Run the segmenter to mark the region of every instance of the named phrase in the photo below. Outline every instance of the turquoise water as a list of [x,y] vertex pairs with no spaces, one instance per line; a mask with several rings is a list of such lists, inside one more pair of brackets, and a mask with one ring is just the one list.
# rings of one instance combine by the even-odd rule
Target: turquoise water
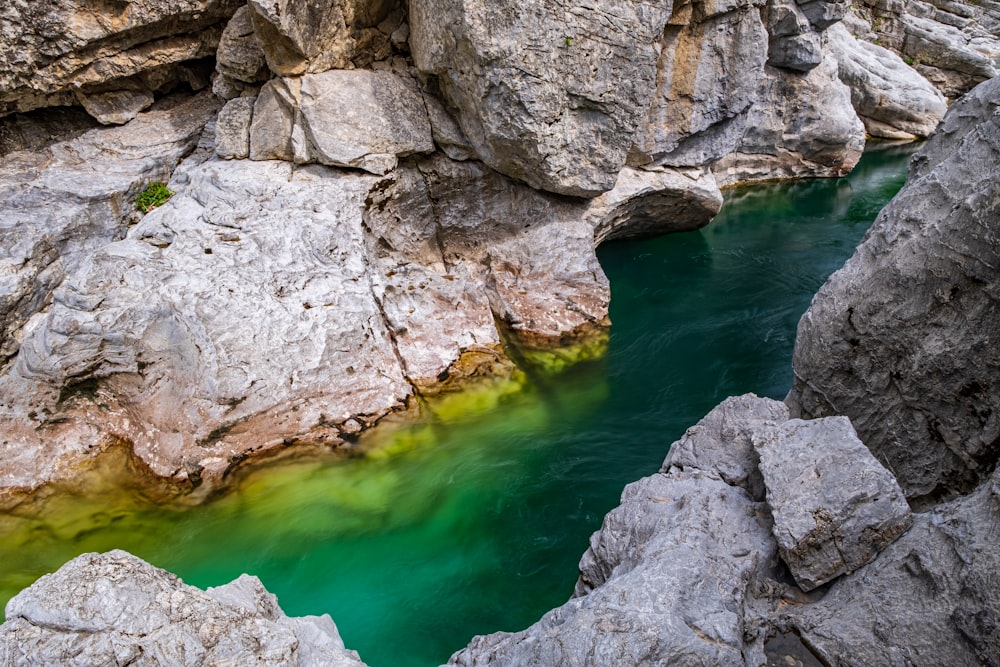
[[791,385],[790,361],[796,323],[817,288],[851,253],[877,212],[902,184],[910,147],[869,152],[852,175],[840,180],[761,186],[729,192],[722,215],[701,232],[605,245],[598,253],[612,283],[612,328],[608,358],[536,384],[489,413],[467,421],[416,428],[396,453],[337,463],[300,463],[273,468],[249,477],[239,491],[198,509],[157,507],[119,486],[99,483],[84,496],[65,495],[52,501],[45,517],[0,515],[0,601],[80,552],[125,548],[201,587],[225,583],[244,571],[258,575],[290,615],[331,613],[346,642],[374,667],[414,667],[440,664],[477,633],[522,629],[571,594],[581,553],[626,483],[656,471],[671,443],[725,396],[749,392],[781,399]]

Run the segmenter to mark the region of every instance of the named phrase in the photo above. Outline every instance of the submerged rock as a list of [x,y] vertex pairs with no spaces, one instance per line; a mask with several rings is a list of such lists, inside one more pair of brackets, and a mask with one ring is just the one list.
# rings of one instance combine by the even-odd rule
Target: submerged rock
[[856,435],[848,419],[843,417],[830,417],[813,421],[789,420],[770,432],[756,435],[753,444],[760,457],[760,469],[767,491],[767,501],[774,519],[774,535],[783,560],[802,589],[811,590],[841,575],[850,573],[874,559],[876,555],[909,527],[911,520],[910,508],[891,473],[881,466]]
[[35,583],[7,602],[5,623],[0,628],[0,662],[6,665],[113,664],[197,666],[209,664],[353,667],[364,667],[356,652],[347,650],[329,615],[289,618],[282,612],[275,597],[266,591],[257,577],[243,575],[231,583],[204,591],[184,584],[180,579],[121,550],[100,554],[83,554]]
[[852,258],[827,281],[800,322],[794,356],[795,381],[789,400],[800,414],[811,417],[838,414],[849,416],[864,443],[894,472],[908,498],[920,500],[970,490],[996,467],[1000,438],[1000,357],[994,341],[1000,334],[1000,310],[996,309],[1000,239],[1000,186],[994,176],[1000,162],[1000,77],[983,84],[951,107],[937,135],[913,157],[907,185],[882,212]]

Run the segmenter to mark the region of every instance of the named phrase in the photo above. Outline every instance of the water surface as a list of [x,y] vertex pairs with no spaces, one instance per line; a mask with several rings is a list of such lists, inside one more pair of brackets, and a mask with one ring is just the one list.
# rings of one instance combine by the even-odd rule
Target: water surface
[[598,254],[612,284],[612,328],[608,358],[534,385],[487,414],[459,422],[422,426],[403,435],[391,452],[341,463],[296,463],[250,476],[238,492],[202,508],[158,507],[111,481],[99,484],[84,496],[66,494],[53,501],[46,518],[0,514],[0,602],[80,552],[124,548],[200,587],[224,584],[245,571],[259,576],[289,615],[331,613],[348,645],[373,667],[423,667],[442,663],[476,633],[522,629],[571,594],[581,553],[625,484],[657,470],[670,444],[724,397],[749,392],[781,399],[791,385],[790,361],[796,323],[823,280],[848,257],[879,210],[902,184],[910,148],[869,152],[852,175],[844,179],[761,186],[731,191],[718,219],[700,232],[605,245]]

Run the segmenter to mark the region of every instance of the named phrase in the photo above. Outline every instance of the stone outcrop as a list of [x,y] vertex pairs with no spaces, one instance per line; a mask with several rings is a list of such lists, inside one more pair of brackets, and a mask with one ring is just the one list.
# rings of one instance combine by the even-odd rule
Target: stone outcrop
[[1000,567],[1000,550],[995,539],[1000,527],[1000,475],[996,474],[970,495],[915,516],[913,527],[879,556],[878,560],[850,576],[834,583],[822,601],[790,610],[790,622],[805,642],[827,665],[951,664],[958,665],[994,665],[1000,652],[1000,633],[996,619],[1000,605],[1000,590],[995,584]]
[[836,55],[839,67],[839,78],[850,88],[852,105],[864,123],[866,131],[870,136],[887,139],[911,139],[929,137],[948,110],[944,96],[916,71],[907,65],[899,56],[885,48],[853,37],[844,25],[834,25],[826,31],[829,47]]
[[570,2],[457,0],[443,3],[410,1],[410,43],[417,68],[435,77],[444,96],[456,111],[459,123],[481,160],[494,169],[541,189],[574,196],[594,196],[612,188],[652,95],[656,74],[656,45],[668,16],[660,3],[601,0],[586,5]]
[[908,497],[917,500],[970,489],[994,468],[1000,444],[1000,358],[993,343],[1000,327],[996,305],[996,274],[1000,212],[1000,187],[993,175],[1000,160],[1000,79],[992,79],[952,106],[939,131],[913,159],[906,188],[884,209],[854,256],[822,287],[800,323],[794,357],[795,383],[789,398],[803,416],[849,415],[862,440],[895,474]]
[[892,474],[883,468],[856,435],[848,419],[844,417],[828,417],[811,421],[789,420],[771,432],[758,435],[752,444],[761,458],[759,466],[767,491],[767,501],[774,519],[774,535],[782,558],[801,588],[808,591],[844,574],[850,573],[874,559],[877,554],[910,526],[910,509]]
[[126,122],[153,102],[153,94],[168,90],[182,83],[199,90],[209,84],[210,63],[204,60],[213,58],[225,23],[241,3],[237,0],[187,0],[183,2],[152,1],[139,3],[87,2],[80,0],[13,0],[0,7],[0,62],[5,63],[0,75],[0,115],[47,107],[81,104],[102,123],[117,124]]
[[196,666],[210,664],[293,666],[365,667],[355,651],[347,651],[329,615],[289,618],[282,612],[275,597],[265,590],[258,578],[244,575],[228,584],[204,591],[184,584],[180,579],[120,550],[101,554],[83,554],[53,573],[43,577],[9,601],[6,608],[6,621],[0,628],[0,663],[7,665],[112,664]]
[[860,20],[851,20],[852,31],[859,37],[883,46],[899,54],[923,76],[949,97],[957,97],[984,81],[998,74],[997,63],[1000,58],[1000,10],[994,2],[959,2],[952,0],[908,0],[901,2],[886,0],[863,0],[854,5]]

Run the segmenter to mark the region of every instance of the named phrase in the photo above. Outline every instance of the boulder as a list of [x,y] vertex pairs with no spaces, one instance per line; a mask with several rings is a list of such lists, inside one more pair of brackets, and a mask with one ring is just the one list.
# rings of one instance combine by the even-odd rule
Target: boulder
[[850,418],[862,440],[895,475],[907,496],[918,503],[956,492],[968,492],[996,466],[1000,439],[1000,354],[992,342],[1000,333],[1000,319],[996,305],[1000,212],[1000,186],[993,176],[1000,164],[1000,78],[994,78],[951,106],[938,133],[914,156],[907,184],[880,215],[851,259],[823,285],[799,325],[794,355],[795,381],[788,399],[798,414],[809,417],[842,414]]
[[416,67],[430,75],[434,75],[446,100],[457,112],[459,124],[480,158],[493,169],[540,189],[567,195],[592,197],[613,187],[656,86],[657,46],[669,11],[659,3],[600,0],[586,5],[570,2],[457,0],[445,3],[413,0],[409,4],[410,42]]
[[270,76],[264,54],[255,36],[252,19],[253,14],[249,6],[244,5],[232,16],[222,33],[216,55],[216,71],[221,75],[245,84],[260,84],[267,80]]
[[395,168],[399,157],[435,151],[431,128],[421,95],[413,84],[390,71],[353,70],[333,70],[296,78],[277,78],[265,84],[256,100],[250,132],[249,156],[252,160],[290,159],[300,164],[315,162],[332,166],[353,167],[381,175]]
[[250,154],[250,131],[256,97],[238,97],[228,101],[220,111],[215,123],[215,151],[218,156],[224,159],[247,159]]
[[231,583],[204,591],[184,584],[179,578],[120,550],[102,554],[90,553],[78,556],[54,573],[42,577],[7,603],[5,623],[0,627],[0,662],[11,665],[114,664],[195,666],[209,664],[300,665],[327,665],[331,667],[364,667],[356,652],[347,650],[329,615],[288,618],[256,577],[243,575]]
[[208,69],[202,60],[214,56],[225,22],[241,4],[240,0],[192,0],[180,3],[166,0],[151,0],[143,3],[85,2],[78,0],[12,0],[0,8],[0,60],[5,64],[0,75],[0,115],[52,106],[84,104],[103,123],[125,123],[147,104],[143,99],[185,83],[199,89],[208,85]]
[[806,72],[819,65],[823,58],[821,36],[813,27],[800,6],[793,0],[769,0],[765,16],[769,38],[767,63],[774,67]]
[[249,0],[255,35],[265,55],[268,67],[277,75],[286,77],[337,69],[348,69],[388,58],[392,53],[391,35],[401,24],[403,11],[401,1],[387,0]]
[[904,139],[925,138],[933,132],[947,110],[946,98],[929,82],[896,54],[880,46],[854,38],[844,25],[835,25],[826,31],[828,43],[839,64],[839,77],[850,89],[852,103],[870,136],[887,139]]
[[971,494],[914,517],[913,526],[874,561],[851,576],[838,579],[821,601],[788,609],[789,623],[825,665],[893,665],[900,664],[955,665],[994,665],[1000,653],[999,592],[995,579],[1000,569],[1000,548],[995,537],[1000,529],[1000,475],[995,474]]
[[811,421],[789,420],[773,430],[754,437],[753,445],[760,458],[760,468],[774,522],[773,532],[782,558],[801,588],[808,591],[872,561],[878,553],[907,529],[912,521],[910,509],[893,475],[881,465],[858,438],[846,417],[829,417]]

